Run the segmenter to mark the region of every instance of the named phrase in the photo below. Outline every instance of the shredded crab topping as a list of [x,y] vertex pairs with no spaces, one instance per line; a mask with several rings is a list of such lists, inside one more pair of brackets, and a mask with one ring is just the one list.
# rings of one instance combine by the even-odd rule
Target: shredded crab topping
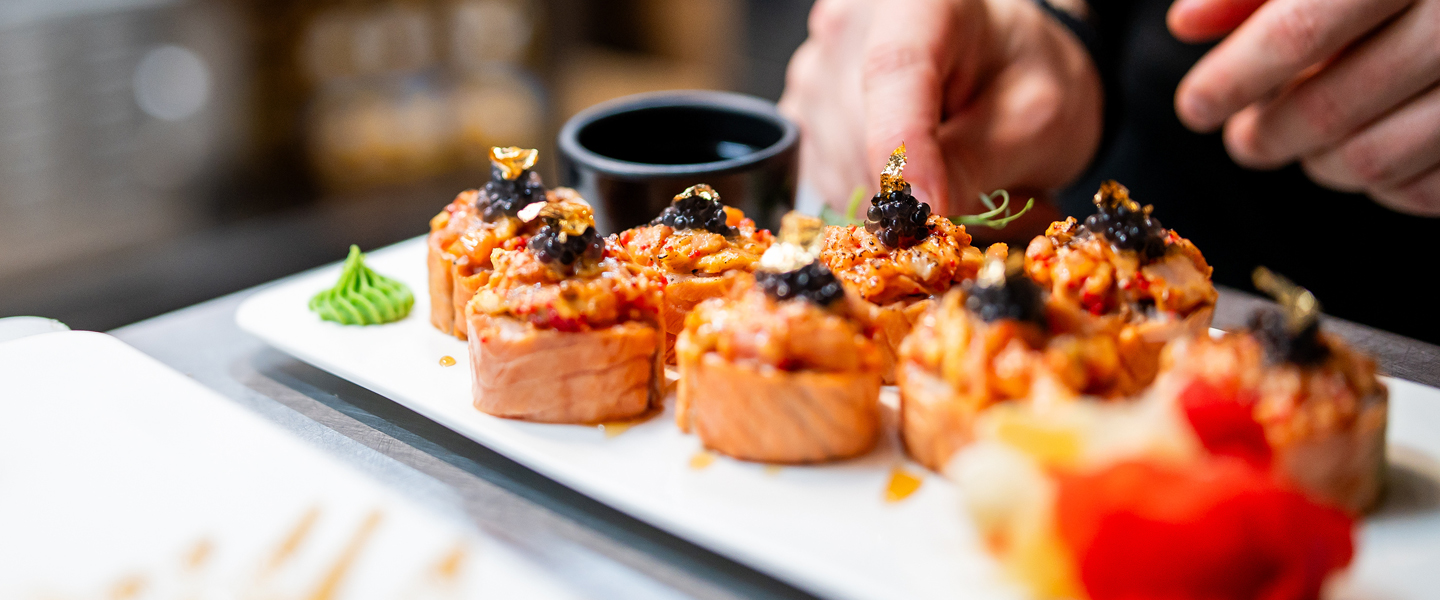
[[758,264],[760,268],[768,271],[781,272],[794,271],[812,262],[817,258],[805,248],[796,244],[782,241],[771,246],[761,257]]

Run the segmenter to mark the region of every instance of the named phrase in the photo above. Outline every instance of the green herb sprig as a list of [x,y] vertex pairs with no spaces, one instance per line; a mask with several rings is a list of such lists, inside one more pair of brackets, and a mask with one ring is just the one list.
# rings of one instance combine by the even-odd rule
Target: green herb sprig
[[[1011,200],[1008,191],[1001,189],[988,194],[979,194],[981,202],[990,210],[986,212],[973,215],[962,215],[950,217],[951,221],[957,225],[976,226],[982,226],[994,229],[1003,229],[1011,222],[1028,212],[1033,207],[1034,197],[1030,198],[1019,212],[1012,214],[1009,205]],[[993,202],[996,196],[1003,197],[1002,201],[998,206]]]
[[[1000,189],[988,194],[979,194],[980,201],[990,210],[974,215],[962,215],[950,217],[951,221],[957,225],[982,226],[994,229],[1003,229],[1010,223],[1028,212],[1033,206],[1034,198],[1030,198],[1022,209],[1014,213],[1009,206],[1011,199],[1007,190]],[[828,225],[844,226],[851,225],[860,225],[864,222],[857,213],[863,200],[870,195],[864,186],[857,186],[851,196],[845,213],[840,213],[826,206],[821,210],[821,218]],[[1001,202],[997,205],[993,200],[1000,196]]]

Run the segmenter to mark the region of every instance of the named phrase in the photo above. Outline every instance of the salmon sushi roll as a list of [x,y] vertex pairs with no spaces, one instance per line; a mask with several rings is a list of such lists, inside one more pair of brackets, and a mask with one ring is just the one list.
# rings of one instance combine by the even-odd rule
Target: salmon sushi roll
[[1121,352],[1114,337],[1106,333],[1088,334],[1058,333],[1051,328],[1044,300],[1045,291],[1022,273],[1017,263],[1008,274],[1003,260],[991,259],[979,279],[948,292],[933,308],[925,313],[900,348],[898,374],[901,399],[900,421],[901,437],[908,454],[924,466],[939,471],[958,450],[973,440],[976,419],[990,407],[1005,403],[1069,402],[1081,396],[1119,399],[1142,389],[1123,367]]
[[827,227],[824,232],[819,259],[866,303],[866,319],[872,336],[881,351],[886,383],[893,383],[898,346],[918,318],[933,302],[932,298],[943,293],[957,283],[974,278],[984,260],[982,252],[973,246],[965,227],[931,212],[929,205],[916,201],[902,175],[905,157],[903,145],[893,153],[881,177],[881,192],[872,198],[865,225]]
[[1257,271],[1257,287],[1274,293],[1281,300],[1282,310],[1259,310],[1253,315],[1248,330],[1213,338],[1207,335],[1179,341],[1167,347],[1163,356],[1164,371],[1156,385],[1157,392],[1174,398],[1184,410],[1207,448],[1216,453],[1237,456],[1271,470],[1274,475],[1324,502],[1356,515],[1374,506],[1382,492],[1385,468],[1385,435],[1388,418],[1388,390],[1377,377],[1375,361],[1319,327],[1320,306],[1308,292],[1263,269]]
[[427,239],[427,262],[432,323],[437,329],[466,340],[465,308],[474,293],[487,282],[493,269],[490,256],[495,249],[517,249],[541,225],[537,222],[524,222],[516,216],[524,207],[537,203],[584,203],[577,193],[567,187],[546,190],[538,174],[532,169],[538,157],[537,150],[492,147],[490,151],[492,167],[491,180],[481,189],[462,192],[429,222],[431,231]]
[[691,312],[676,344],[680,381],[678,390],[677,421],[682,430],[695,433],[707,448],[738,459],[771,463],[812,463],[844,459],[869,452],[878,439],[880,424],[878,397],[882,378],[879,352],[863,331],[863,326],[852,314],[843,287],[827,269],[791,244],[774,245],[767,257],[781,251],[805,257],[758,269],[753,276],[736,272],[728,276],[735,281],[725,297],[702,302]]
[[1210,278],[1212,270],[1193,243],[1161,225],[1151,214],[1154,208],[1131,199],[1127,188],[1113,181],[1104,182],[1094,198],[1098,211],[1081,223],[1073,217],[1051,224],[1044,235],[1034,238],[1025,251],[1025,268],[1031,279],[1048,290],[1047,312],[1055,329],[1085,334],[1114,333],[1124,355],[1124,365],[1134,380],[1149,384],[1158,370],[1159,355],[1166,342],[1183,336],[1205,334],[1209,326],[1218,294]]
[[664,280],[657,272],[616,259],[595,231],[591,211],[581,202],[531,204],[516,216],[522,222],[538,221],[544,224],[518,248],[494,251],[494,272],[467,305],[468,341],[472,366],[474,407],[494,416],[543,422],[583,424],[630,418],[659,407],[663,401],[664,324],[661,314]]
[[719,195],[708,185],[700,184],[686,189],[650,224],[630,229],[613,236],[611,241],[620,248],[625,258],[638,265],[656,268],[667,280],[663,313],[666,324],[666,361],[673,364],[675,335],[683,328],[686,315],[700,302],[725,295],[732,280],[723,276],[732,271],[750,272],[774,239],[769,231],[759,228],[737,208],[724,206]]

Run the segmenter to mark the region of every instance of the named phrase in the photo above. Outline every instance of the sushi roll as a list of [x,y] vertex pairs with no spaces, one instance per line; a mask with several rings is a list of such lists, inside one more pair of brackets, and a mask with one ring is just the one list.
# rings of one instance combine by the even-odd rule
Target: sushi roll
[[539,153],[532,149],[491,147],[491,180],[481,189],[462,192],[431,220],[427,255],[432,325],[460,339],[467,339],[465,308],[473,295],[489,278],[493,269],[491,254],[498,248],[514,249],[535,232],[541,223],[523,221],[517,217],[520,210],[535,203],[584,203],[580,196],[568,187],[546,190],[538,173],[532,170]]
[[979,278],[951,291],[921,317],[900,348],[897,371],[900,391],[900,430],[905,449],[920,464],[939,471],[954,453],[973,439],[976,419],[985,411],[998,404],[1071,401],[1083,395],[1119,399],[1140,389],[1124,367],[1116,339],[1108,333],[1082,334],[1055,332],[1047,315],[1044,290],[1022,273],[1016,260],[1008,270],[1004,260],[989,259]]
[[1171,344],[1163,355],[1164,370],[1156,385],[1157,393],[1169,395],[1182,406],[1207,448],[1216,453],[1236,456],[1273,471],[1277,477],[1321,500],[1356,515],[1374,506],[1383,489],[1385,466],[1385,435],[1388,417],[1388,389],[1377,378],[1375,361],[1319,327],[1320,306],[1309,292],[1262,268],[1256,271],[1256,286],[1275,295],[1283,307],[1256,311],[1247,330],[1216,337],[1198,336]]
[[495,416],[553,423],[596,423],[633,417],[659,407],[663,400],[664,323],[661,316],[664,279],[652,270],[616,259],[596,232],[589,206],[578,201],[530,204],[516,214],[519,223],[539,223],[536,233],[515,248],[495,250],[493,273],[466,306],[475,408]]
[[666,324],[666,354],[668,363],[673,363],[675,336],[683,327],[686,315],[701,301],[725,295],[732,280],[723,276],[731,271],[750,272],[773,240],[770,232],[759,228],[739,210],[722,204],[719,194],[708,185],[701,184],[688,188],[674,198],[673,203],[649,224],[624,231],[614,236],[613,241],[622,251],[625,258],[638,265],[655,268],[667,278],[663,313]]
[[894,382],[895,356],[900,342],[936,296],[962,281],[974,278],[984,259],[982,252],[971,245],[971,238],[964,226],[932,213],[929,205],[919,202],[911,193],[911,186],[904,179],[905,152],[903,145],[895,150],[881,176],[881,191],[873,197],[863,226],[834,226],[824,230],[819,258],[844,284],[866,302],[871,334],[881,351],[886,383]]
[[675,345],[680,375],[676,420],[683,431],[696,433],[705,447],[738,459],[772,463],[811,463],[842,459],[866,453],[876,444],[880,427],[878,396],[881,384],[879,352],[851,311],[844,288],[827,268],[795,245],[775,244],[753,275],[736,272],[728,275],[733,281],[727,296],[702,302],[690,313]]
[[1051,224],[1045,234],[1032,240],[1025,252],[1025,268],[1031,279],[1048,290],[1047,311],[1056,330],[1084,333],[1113,332],[1121,346],[1125,366],[1134,380],[1148,385],[1158,370],[1159,353],[1167,341],[1191,334],[1204,334],[1208,329],[1218,295],[1210,279],[1212,270],[1194,244],[1165,227],[1151,215],[1154,207],[1131,200],[1127,188],[1113,181],[1106,181],[1094,197],[1098,212],[1081,223],[1072,217]]

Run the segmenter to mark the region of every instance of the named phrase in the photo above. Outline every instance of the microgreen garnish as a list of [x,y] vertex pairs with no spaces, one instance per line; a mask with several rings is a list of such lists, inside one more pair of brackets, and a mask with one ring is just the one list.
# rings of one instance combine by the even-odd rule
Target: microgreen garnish
[[[988,194],[979,194],[980,200],[990,211],[974,215],[962,215],[949,218],[956,225],[983,226],[994,229],[1003,229],[1011,222],[1028,212],[1033,206],[1034,198],[1029,199],[1020,211],[1012,214],[1009,208],[1010,198],[1008,191],[1001,189]],[[996,196],[1003,197],[1002,201],[998,206],[993,202]]]
[[[1029,199],[1019,212],[1012,212],[1009,206],[1010,198],[1008,191],[1001,189],[988,194],[979,194],[981,202],[989,209],[983,213],[950,217],[951,221],[956,224],[970,226],[983,226],[994,229],[1001,229],[1028,212],[1033,206],[1034,198]],[[850,225],[862,225],[863,221],[857,213],[861,204],[869,195],[863,186],[858,186],[852,194],[846,210],[843,214],[828,207],[822,208],[821,217],[827,225],[845,226]],[[998,205],[994,202],[995,197],[1000,197],[1001,201]]]

